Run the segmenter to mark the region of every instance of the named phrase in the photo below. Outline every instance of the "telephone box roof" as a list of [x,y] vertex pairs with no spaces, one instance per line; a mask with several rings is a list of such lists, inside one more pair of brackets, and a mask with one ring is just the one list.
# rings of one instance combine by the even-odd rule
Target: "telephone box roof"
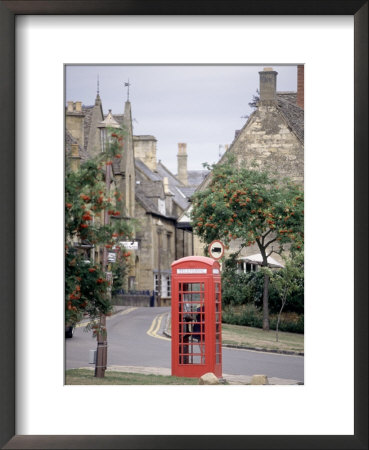
[[202,256],[188,256],[190,257],[185,257],[180,259],[173,262],[171,266],[173,267],[177,265],[185,263],[196,262],[208,265],[208,266],[219,265],[219,262],[211,258]]

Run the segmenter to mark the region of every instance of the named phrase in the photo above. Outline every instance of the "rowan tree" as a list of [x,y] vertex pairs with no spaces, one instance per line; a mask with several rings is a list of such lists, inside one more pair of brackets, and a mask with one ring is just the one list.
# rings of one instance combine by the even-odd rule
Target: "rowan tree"
[[[65,322],[73,325],[80,320],[83,314],[87,314],[90,324],[89,328],[93,328],[95,332],[103,333],[95,319],[110,312],[111,304],[109,293],[112,287],[106,276],[106,268],[99,264],[93,264],[89,261],[88,249],[99,247],[115,252],[120,269],[125,260],[129,257],[129,253],[118,242],[131,239],[132,235],[131,226],[121,217],[122,211],[120,204],[123,196],[117,191],[110,191],[106,186],[106,178],[107,167],[111,167],[114,158],[120,158],[122,149],[122,135],[121,131],[114,130],[110,144],[105,152],[95,159],[84,162],[77,171],[67,170],[65,184]],[[121,220],[111,220],[104,224],[104,212],[110,217]]]
[[229,158],[226,162],[218,165],[208,166],[212,171],[210,184],[204,190],[196,193],[193,198],[192,223],[193,229],[203,242],[209,243],[215,239],[219,239],[227,246],[234,240],[238,245],[238,253],[242,248],[250,246],[256,243],[262,256],[262,270],[264,274],[263,299],[263,329],[269,330],[269,317],[268,298],[270,274],[268,267],[267,258],[273,253],[282,253],[287,243],[290,251],[300,251],[303,247],[303,207],[304,203],[303,192],[299,186],[287,180],[279,181],[266,171],[238,167],[234,159]]

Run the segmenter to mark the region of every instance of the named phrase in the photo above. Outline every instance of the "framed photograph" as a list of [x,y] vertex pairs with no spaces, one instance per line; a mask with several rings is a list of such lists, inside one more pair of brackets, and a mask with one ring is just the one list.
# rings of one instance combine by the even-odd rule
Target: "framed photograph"
[[[367,421],[368,343],[367,274],[368,135],[367,128],[368,3],[363,1],[322,2],[318,3],[262,0],[258,2],[233,2],[229,4],[194,3],[178,4],[114,1],[108,2],[0,1],[1,101],[1,196],[6,207],[1,220],[1,236],[3,249],[0,305],[1,365],[0,444],[5,448],[289,448],[368,448]],[[62,340],[63,325],[58,318],[63,316],[63,225],[64,95],[63,80],[65,64],[120,64],[305,64],[305,106],[306,274],[306,299],[305,386],[220,386],[207,386],[200,392],[197,386],[69,386],[64,384]]]

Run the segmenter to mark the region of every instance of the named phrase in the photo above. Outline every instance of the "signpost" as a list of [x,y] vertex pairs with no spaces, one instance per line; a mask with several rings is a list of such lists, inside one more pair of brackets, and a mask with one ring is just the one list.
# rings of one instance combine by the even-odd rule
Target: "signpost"
[[208,248],[209,256],[214,259],[217,260],[221,259],[224,254],[224,245],[221,241],[217,240],[215,240],[211,242]]

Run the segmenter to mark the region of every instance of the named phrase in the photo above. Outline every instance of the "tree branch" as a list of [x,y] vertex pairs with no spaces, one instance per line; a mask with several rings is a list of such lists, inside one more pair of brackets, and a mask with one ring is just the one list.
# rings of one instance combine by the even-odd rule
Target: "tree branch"
[[264,247],[264,245],[265,239],[269,233],[271,233],[272,230],[270,229],[264,234],[265,235],[261,234],[262,239],[261,242]]
[[278,238],[279,237],[275,237],[275,238],[269,241],[264,247],[266,249],[271,243],[275,242]]

